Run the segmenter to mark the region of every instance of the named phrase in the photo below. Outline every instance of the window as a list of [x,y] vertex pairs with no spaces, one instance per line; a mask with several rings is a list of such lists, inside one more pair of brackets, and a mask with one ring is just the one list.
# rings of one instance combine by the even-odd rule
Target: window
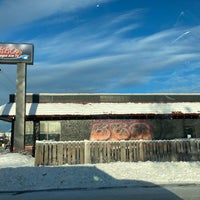
[[41,121],[40,124],[40,140],[49,140],[58,141],[60,140],[61,130],[61,125],[60,121]]
[[192,126],[187,126],[185,127],[184,128],[184,134],[186,138],[196,138],[195,128]]
[[25,141],[25,146],[32,146],[33,144],[33,122],[31,121],[26,121],[26,126]]

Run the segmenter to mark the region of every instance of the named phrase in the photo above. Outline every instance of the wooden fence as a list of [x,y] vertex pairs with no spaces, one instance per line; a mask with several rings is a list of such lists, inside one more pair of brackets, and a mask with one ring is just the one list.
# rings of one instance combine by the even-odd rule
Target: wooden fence
[[89,140],[79,141],[54,142],[48,141],[36,141],[35,162],[35,166],[44,165],[52,165],[75,164],[87,164],[117,162],[117,161],[126,162],[149,161],[156,161],[160,162],[167,161],[200,161],[200,139],[181,139],[177,140],[146,140],[112,141],[87,141]]

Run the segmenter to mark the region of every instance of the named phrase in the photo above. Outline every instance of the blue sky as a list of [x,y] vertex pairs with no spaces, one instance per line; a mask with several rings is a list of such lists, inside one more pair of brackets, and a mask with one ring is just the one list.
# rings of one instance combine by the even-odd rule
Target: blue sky
[[[27,77],[27,92],[30,93],[107,93],[179,93],[200,92],[200,86],[199,76],[200,68],[200,0],[55,0],[36,0],[32,1],[22,0],[0,0],[0,42],[20,42],[33,43],[35,48],[34,57],[34,65],[28,66]],[[0,75],[0,89],[1,93],[0,104],[8,102],[8,95],[16,91],[16,65],[0,65],[1,70]]]

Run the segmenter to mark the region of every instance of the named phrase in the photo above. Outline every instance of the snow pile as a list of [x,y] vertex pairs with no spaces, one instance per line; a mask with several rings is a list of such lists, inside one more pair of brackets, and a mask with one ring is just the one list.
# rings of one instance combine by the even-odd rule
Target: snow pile
[[15,167],[13,168],[20,167],[34,166],[34,158],[31,156],[24,155],[16,153],[4,153],[0,154],[0,169],[3,168],[10,168]]
[[87,165],[66,165],[54,167],[44,166],[38,167],[34,167],[34,158],[28,155],[24,155],[16,153],[5,153],[0,155],[0,191],[19,191],[32,190],[55,189],[80,188],[94,188],[122,186],[136,186],[140,185],[151,186],[157,184],[200,184],[200,162],[139,162],[125,163],[119,162],[115,163]]

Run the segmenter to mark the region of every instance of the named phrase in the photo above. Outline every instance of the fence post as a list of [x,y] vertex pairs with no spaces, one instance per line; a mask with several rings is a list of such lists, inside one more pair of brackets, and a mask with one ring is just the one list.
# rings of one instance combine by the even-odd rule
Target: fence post
[[144,148],[143,150],[144,145],[143,141],[139,141],[139,145],[140,159],[138,160],[143,161],[144,161]]
[[194,140],[190,140],[191,148],[191,152],[190,161],[196,161],[197,159],[197,152],[196,154],[197,150],[196,143]]
[[172,141],[171,144],[171,161],[177,161],[177,148],[176,147],[177,143],[174,141]]
[[120,143],[121,157],[121,162],[125,162],[126,160],[126,145],[125,141],[121,141]]
[[91,163],[90,150],[90,141],[86,140],[84,140],[84,164],[90,164]]
[[35,157],[35,166],[38,166],[44,164],[43,161],[43,144],[41,142],[37,141],[36,142]]
[[63,163],[63,156],[64,158],[63,153],[64,155],[63,148],[63,143],[61,142],[59,142],[57,148],[58,154],[57,158],[58,156],[57,160],[58,158],[58,165],[62,165]]

